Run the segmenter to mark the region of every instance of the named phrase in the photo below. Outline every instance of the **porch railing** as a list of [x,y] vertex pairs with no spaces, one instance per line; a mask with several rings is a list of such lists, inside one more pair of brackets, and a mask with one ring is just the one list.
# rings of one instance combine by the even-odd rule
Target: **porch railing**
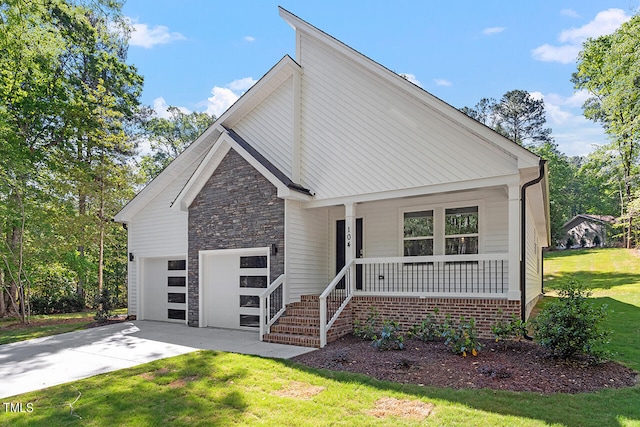
[[349,302],[353,295],[352,279],[354,275],[353,261],[351,261],[338,273],[319,297],[320,309],[320,347],[324,347],[327,342],[327,332],[338,318],[340,314]]
[[270,333],[270,328],[285,311],[285,288],[286,278],[285,274],[282,274],[269,285],[260,295],[260,340],[262,341],[265,334]]
[[475,254],[473,255],[456,255],[382,258],[360,258],[355,260],[356,265],[362,265],[361,279],[357,283],[357,293],[400,295],[400,294],[413,295],[472,296],[494,296],[507,293],[509,288],[508,273],[508,254]]

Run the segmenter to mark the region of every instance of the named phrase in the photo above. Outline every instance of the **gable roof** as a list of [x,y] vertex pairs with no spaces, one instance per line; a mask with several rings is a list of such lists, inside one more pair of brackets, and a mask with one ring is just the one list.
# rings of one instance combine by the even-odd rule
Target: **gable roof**
[[[377,62],[300,18],[279,5],[280,16],[297,32],[302,32],[330,46],[367,70],[400,90],[417,99],[423,104],[437,112],[443,120],[449,121],[452,125],[462,127],[482,141],[491,145],[509,154],[518,160],[518,168],[538,168],[540,157],[530,151],[524,147],[505,137],[487,126],[468,116],[454,107]],[[302,52],[298,34],[297,39],[297,60],[300,64]]]
[[187,211],[190,205],[202,189],[208,180],[218,167],[228,152],[232,149],[242,156],[247,162],[276,187],[278,197],[287,199],[310,200],[313,192],[294,182],[290,179],[243,139],[232,130],[223,128],[219,138],[203,159],[188,181],[176,197],[171,207],[178,210]]
[[601,224],[611,224],[615,222],[615,216],[604,215],[578,214],[572,218],[563,225],[563,229],[566,231],[574,227],[578,224],[585,221],[595,222]]
[[[245,116],[263,100],[267,97],[295,72],[300,72],[300,67],[290,56],[286,55],[277,63],[230,107],[201,135],[193,142],[157,176],[149,183],[115,215],[114,221],[124,223],[128,222],[152,200],[167,188],[169,184],[184,173],[193,176],[206,158],[216,142],[225,130],[225,126],[232,126]],[[300,185],[296,191],[311,192]],[[184,192],[184,188],[174,197],[177,197]],[[291,188],[295,187],[295,183],[291,182]],[[281,176],[285,175],[281,172]]]

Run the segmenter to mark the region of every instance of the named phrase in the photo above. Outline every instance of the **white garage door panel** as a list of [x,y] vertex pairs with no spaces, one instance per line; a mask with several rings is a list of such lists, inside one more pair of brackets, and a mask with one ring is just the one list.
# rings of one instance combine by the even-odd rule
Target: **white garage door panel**
[[[203,321],[205,326],[235,329],[251,329],[259,327],[259,296],[268,285],[268,253],[265,248],[256,249],[220,251],[213,251],[202,256],[203,267],[202,288],[204,294]],[[252,268],[257,266],[262,268]]]
[[142,314],[141,319],[179,322],[185,322],[186,312],[186,268],[184,260],[177,257],[165,258],[143,258],[141,272],[143,285],[142,290]]

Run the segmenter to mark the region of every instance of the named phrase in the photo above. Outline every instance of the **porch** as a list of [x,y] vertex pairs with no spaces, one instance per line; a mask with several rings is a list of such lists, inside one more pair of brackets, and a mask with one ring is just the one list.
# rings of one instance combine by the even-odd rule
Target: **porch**
[[500,318],[508,318],[513,314],[519,314],[520,301],[508,299],[509,285],[509,262],[507,254],[473,254],[461,255],[373,258],[355,258],[342,268],[320,295],[303,295],[300,301],[286,304],[287,286],[286,276],[282,275],[267,288],[260,297],[260,340],[279,343],[320,347],[353,331],[353,321],[365,321],[371,307],[376,307],[381,319],[397,320],[405,330],[424,319],[427,314],[437,312],[442,319],[448,314],[454,319],[462,316],[476,318],[481,334],[488,336],[491,324]]

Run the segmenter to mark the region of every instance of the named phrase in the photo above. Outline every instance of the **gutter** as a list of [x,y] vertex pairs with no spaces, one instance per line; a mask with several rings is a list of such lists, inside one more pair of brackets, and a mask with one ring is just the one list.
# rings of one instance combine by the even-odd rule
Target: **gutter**
[[[521,190],[521,250],[520,273],[521,308],[521,319],[524,323],[526,320],[526,243],[526,191],[529,187],[539,183],[544,177],[544,170],[546,161],[540,158],[539,167],[539,176],[536,178],[522,185]],[[525,335],[525,338],[531,340],[531,336]]]

